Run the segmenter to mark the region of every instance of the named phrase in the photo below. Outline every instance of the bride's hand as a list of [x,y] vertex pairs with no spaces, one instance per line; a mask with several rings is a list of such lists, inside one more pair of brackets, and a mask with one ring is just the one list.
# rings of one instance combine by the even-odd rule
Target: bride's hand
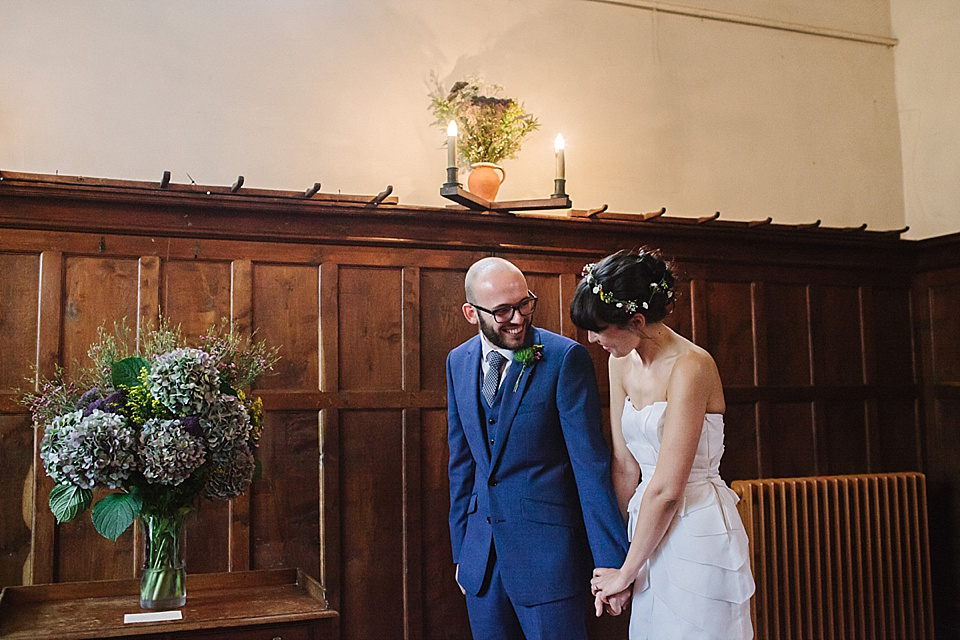
[[635,577],[629,577],[624,572],[619,569],[605,568],[598,568],[594,570],[594,576],[591,581],[591,591],[597,599],[605,602],[612,596],[620,593],[629,587]]

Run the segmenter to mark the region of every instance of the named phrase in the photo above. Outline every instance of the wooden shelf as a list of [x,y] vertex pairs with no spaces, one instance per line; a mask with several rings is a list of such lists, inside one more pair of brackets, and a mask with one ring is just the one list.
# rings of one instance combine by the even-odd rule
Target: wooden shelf
[[134,579],[5,587],[0,595],[0,638],[7,640],[73,640],[99,638],[135,637],[155,639],[224,638],[259,637],[265,631],[282,631],[291,637],[318,640],[337,637],[338,613],[328,607],[322,588],[316,580],[296,569],[271,570],[187,575],[187,604],[181,608],[182,620],[124,624],[124,614],[144,612],[139,608],[139,579]]
[[539,199],[492,202],[478,196],[464,189],[458,185],[443,185],[440,191],[440,195],[457,203],[466,209],[476,211],[490,211],[506,213],[517,211],[524,211],[571,208],[572,203],[568,196]]

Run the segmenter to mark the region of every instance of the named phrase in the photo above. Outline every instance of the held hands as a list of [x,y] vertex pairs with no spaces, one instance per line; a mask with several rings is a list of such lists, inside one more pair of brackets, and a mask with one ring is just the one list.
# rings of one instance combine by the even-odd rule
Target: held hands
[[596,568],[591,583],[591,592],[595,598],[596,617],[600,617],[605,609],[609,615],[617,616],[626,608],[631,596],[631,586],[633,579],[629,578],[620,569],[604,568]]

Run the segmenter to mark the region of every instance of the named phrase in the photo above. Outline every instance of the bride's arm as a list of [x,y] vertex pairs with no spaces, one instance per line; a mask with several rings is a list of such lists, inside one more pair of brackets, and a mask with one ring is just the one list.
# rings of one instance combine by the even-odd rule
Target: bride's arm
[[609,407],[613,456],[611,468],[611,480],[622,516],[627,520],[627,506],[635,491],[640,479],[640,471],[637,462],[627,447],[622,431],[621,419],[627,396],[623,379],[624,371],[628,363],[628,358],[617,358],[610,356],[608,360],[608,370],[610,403]]
[[656,470],[642,498],[636,527],[626,559],[620,570],[596,570],[592,583],[604,595],[617,593],[633,582],[639,570],[660,542],[681,504],[700,438],[709,393],[716,388],[716,369],[710,356],[704,353],[691,352],[680,359],[675,365],[667,387],[667,403],[663,432]]

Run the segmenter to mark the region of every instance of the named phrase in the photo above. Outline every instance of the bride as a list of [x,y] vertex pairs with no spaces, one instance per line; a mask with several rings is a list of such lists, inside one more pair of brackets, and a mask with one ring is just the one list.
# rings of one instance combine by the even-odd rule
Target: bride
[[610,355],[608,363],[613,450],[613,483],[631,542],[623,567],[595,569],[591,583],[598,614],[605,603],[633,585],[629,640],[706,639],[739,640],[753,637],[748,602],[755,588],[748,560],[747,539],[736,507],[737,497],[718,475],[723,446],[724,395],[717,367],[711,355],[662,323],[672,306],[675,280],[672,271],[657,252],[644,249],[636,252],[620,251],[585,267],[571,306],[571,319]]

